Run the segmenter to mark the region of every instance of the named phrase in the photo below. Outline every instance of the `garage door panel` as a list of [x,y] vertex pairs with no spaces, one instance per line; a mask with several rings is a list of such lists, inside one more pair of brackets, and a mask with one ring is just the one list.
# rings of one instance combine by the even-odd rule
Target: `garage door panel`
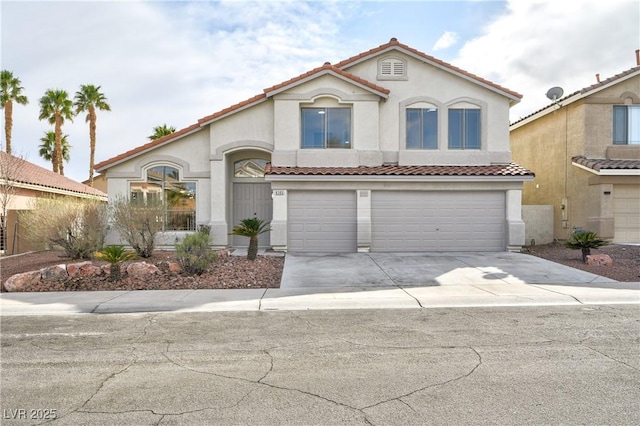
[[505,247],[505,192],[481,192],[392,191],[374,191],[372,195],[372,250],[377,251],[503,251]]
[[295,252],[355,252],[357,247],[356,200],[355,191],[289,191],[288,246],[289,250]]
[[614,201],[613,205],[614,219],[614,242],[619,243],[640,243],[640,186],[636,185],[614,185]]

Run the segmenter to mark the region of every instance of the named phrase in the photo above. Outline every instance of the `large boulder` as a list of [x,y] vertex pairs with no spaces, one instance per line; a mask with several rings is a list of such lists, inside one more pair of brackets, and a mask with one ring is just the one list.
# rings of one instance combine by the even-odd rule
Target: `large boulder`
[[76,263],[67,265],[67,273],[71,278],[92,276],[101,275],[102,271],[100,267],[95,265],[90,261],[86,261],[84,262]]
[[47,281],[59,281],[68,278],[68,275],[65,264],[57,265],[44,268],[40,270],[42,280]]
[[128,265],[126,270],[129,277],[138,278],[146,278],[157,273],[159,273],[159,269],[155,265],[149,264],[145,262],[135,262]]
[[586,258],[586,265],[601,266],[611,266],[613,262],[612,258],[609,255],[605,254],[596,254],[592,255],[587,255]]
[[41,284],[41,271],[32,271],[14,275],[8,278],[4,283],[4,287],[7,292],[12,292],[29,291],[29,287],[33,285]]

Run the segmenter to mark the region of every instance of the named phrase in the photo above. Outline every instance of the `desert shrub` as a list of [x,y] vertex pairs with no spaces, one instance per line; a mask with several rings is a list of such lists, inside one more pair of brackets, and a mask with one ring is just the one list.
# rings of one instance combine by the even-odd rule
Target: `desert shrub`
[[196,232],[185,237],[182,243],[176,244],[176,255],[177,259],[184,271],[191,274],[200,275],[208,270],[212,262],[217,259],[217,255],[209,248],[209,233],[201,232]]
[[28,240],[36,246],[43,245],[51,245],[59,247],[65,251],[65,255],[74,259],[88,259],[97,250],[103,246],[107,231],[108,221],[108,209],[106,203],[95,200],[77,200],[66,198],[41,198],[32,203],[31,209],[20,213],[20,219],[24,226]]
[[140,257],[147,258],[152,256],[154,251],[156,234],[162,230],[162,222],[164,214],[164,210],[161,203],[141,205],[131,202],[127,197],[118,197],[111,203],[111,210],[114,228],[119,232],[121,237],[131,246]]
[[119,281],[121,278],[120,263],[137,257],[134,252],[126,251],[123,245],[110,245],[102,248],[102,249],[95,253],[95,257],[110,263],[110,281]]
[[582,253],[582,259],[585,264],[586,262],[586,257],[591,254],[591,249],[600,247],[608,244],[606,240],[599,239],[596,232],[583,231],[581,230],[573,233],[570,240],[566,242],[566,247],[573,249],[580,249]]
[[208,235],[210,234],[211,230],[211,225],[201,224],[199,225],[198,226],[198,232],[201,233]]

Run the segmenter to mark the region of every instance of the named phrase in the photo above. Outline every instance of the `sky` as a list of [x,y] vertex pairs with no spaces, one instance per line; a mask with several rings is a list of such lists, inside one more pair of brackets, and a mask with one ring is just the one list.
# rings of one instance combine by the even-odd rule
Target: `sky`
[[[166,124],[180,129],[196,123],[198,119],[261,93],[265,89],[328,62],[335,63],[388,42],[391,38],[523,95],[523,100],[512,108],[509,118],[512,122],[550,104],[544,93],[553,86],[563,87],[565,95],[596,83],[597,72],[604,79],[636,66],[635,50],[640,48],[640,1],[620,0],[394,1],[157,1],[0,1],[0,66],[20,79],[29,104],[13,106],[12,152],[48,169],[52,165],[38,156],[39,139],[53,126],[39,119],[39,100],[48,89],[63,89],[72,97],[82,84],[98,85],[110,104],[111,112],[98,112],[96,164],[147,142],[155,126]],[[89,131],[84,113],[62,127],[71,145],[71,160],[65,164],[65,175],[80,182],[88,179]],[[6,144],[2,119],[2,150]]]

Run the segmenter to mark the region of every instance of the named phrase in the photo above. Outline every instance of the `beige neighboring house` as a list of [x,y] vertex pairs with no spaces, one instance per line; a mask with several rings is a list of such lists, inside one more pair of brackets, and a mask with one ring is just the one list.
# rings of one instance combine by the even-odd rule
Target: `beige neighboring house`
[[24,229],[21,229],[18,212],[29,209],[35,199],[42,197],[70,197],[84,199],[97,199],[107,202],[107,194],[103,192],[53,172],[15,156],[0,151],[0,219],[5,226],[0,226],[0,253],[7,255],[17,254],[29,251],[30,247],[28,242],[24,237]]
[[[108,192],[107,187],[107,183],[106,176],[102,174],[99,174],[94,176],[93,183],[92,187],[101,191],[102,192],[106,193]],[[82,183],[86,185],[89,185],[89,179],[86,180],[82,182]]]
[[523,205],[552,205],[554,210],[554,238],[562,240],[569,238],[572,232],[579,229],[597,232],[600,237],[619,243],[640,243],[640,61],[637,57],[638,66],[625,71],[562,98],[511,125],[511,149],[515,161],[536,172],[535,182],[524,182]]
[[125,195],[138,203],[163,199],[166,210],[161,245],[171,245],[201,224],[210,226],[215,247],[247,246],[248,238],[229,236],[230,230],[244,218],[255,217],[271,222],[272,230],[259,238],[262,246],[288,252],[336,252],[495,251],[518,250],[524,243],[524,223],[521,217],[521,184],[534,178],[532,172],[512,162],[509,144],[509,108],[521,100],[521,95],[394,40],[334,64],[326,64],[268,88],[251,98],[198,120],[193,125],[97,164],[96,171],[107,175],[109,198]]

